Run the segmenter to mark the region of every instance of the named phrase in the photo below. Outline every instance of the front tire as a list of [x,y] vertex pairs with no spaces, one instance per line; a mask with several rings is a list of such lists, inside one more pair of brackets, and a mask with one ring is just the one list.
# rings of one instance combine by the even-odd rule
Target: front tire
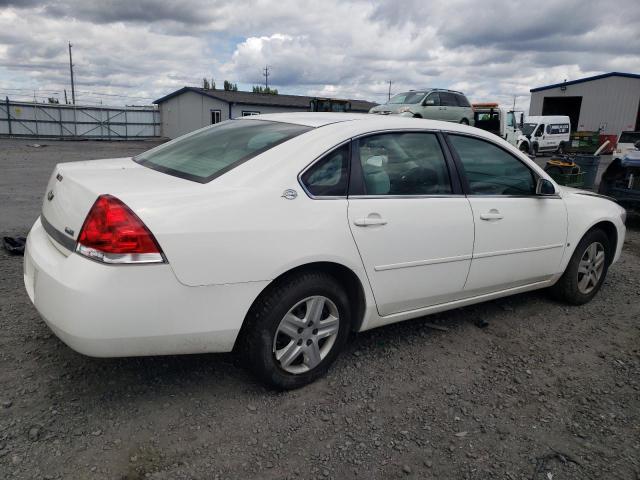
[[597,294],[605,279],[611,259],[610,241],[605,232],[599,229],[588,231],[578,244],[564,273],[557,283],[550,289],[555,298],[573,305],[581,305],[587,303]]
[[299,388],[312,382],[325,374],[344,346],[349,336],[351,319],[348,297],[342,287],[331,275],[321,272],[302,272],[277,282],[259,298],[249,311],[241,340],[241,350],[245,356],[250,370],[263,382],[269,386],[285,390]]

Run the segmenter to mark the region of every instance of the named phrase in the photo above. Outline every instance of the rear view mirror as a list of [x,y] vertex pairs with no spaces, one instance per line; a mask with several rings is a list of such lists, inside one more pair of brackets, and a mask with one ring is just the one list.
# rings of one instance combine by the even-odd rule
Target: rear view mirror
[[547,179],[543,178],[538,178],[536,186],[536,195],[545,196],[554,195],[556,194],[555,187],[552,182]]

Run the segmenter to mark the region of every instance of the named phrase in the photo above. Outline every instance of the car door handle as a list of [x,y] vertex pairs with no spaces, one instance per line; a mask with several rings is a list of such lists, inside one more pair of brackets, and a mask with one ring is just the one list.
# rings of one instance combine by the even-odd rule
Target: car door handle
[[480,214],[480,219],[485,221],[500,220],[504,218],[502,214],[497,210],[495,209],[491,209],[490,211],[486,213]]
[[364,218],[360,218],[353,221],[354,225],[364,227],[380,225],[386,225],[387,221],[381,218],[377,217],[368,217]]

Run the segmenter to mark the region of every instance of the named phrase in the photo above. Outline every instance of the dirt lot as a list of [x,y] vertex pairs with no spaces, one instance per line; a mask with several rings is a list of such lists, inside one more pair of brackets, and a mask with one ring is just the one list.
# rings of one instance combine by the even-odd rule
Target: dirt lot
[[[0,253],[0,478],[211,479],[349,478],[466,479],[640,479],[640,221],[632,220],[621,262],[613,266],[601,293],[589,305],[568,308],[549,299],[544,292],[534,292],[371,331],[356,336],[326,378],[295,393],[274,393],[256,383],[230,354],[124,359],[90,359],[72,351],[51,334],[29,302],[22,284],[22,258]],[[0,140],[0,234],[25,234],[39,212],[41,197],[55,162],[129,155],[152,146],[148,143],[54,142],[43,148],[27,147],[31,142]],[[490,324],[481,330],[474,323],[481,318]],[[444,330],[429,328],[430,321]]]

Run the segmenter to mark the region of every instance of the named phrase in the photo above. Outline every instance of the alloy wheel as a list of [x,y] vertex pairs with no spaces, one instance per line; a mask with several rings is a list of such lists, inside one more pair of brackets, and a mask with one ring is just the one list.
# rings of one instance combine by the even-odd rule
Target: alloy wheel
[[336,340],[339,331],[340,321],[338,309],[333,301],[323,296],[312,296],[300,301],[290,309],[280,322],[276,331],[273,342],[273,353],[281,368],[289,373],[296,374],[307,372],[318,366],[331,350]]
[[598,284],[604,271],[605,263],[605,253],[604,246],[599,242],[593,242],[585,250],[578,266],[577,280],[578,290],[583,294],[588,294],[594,290]]

